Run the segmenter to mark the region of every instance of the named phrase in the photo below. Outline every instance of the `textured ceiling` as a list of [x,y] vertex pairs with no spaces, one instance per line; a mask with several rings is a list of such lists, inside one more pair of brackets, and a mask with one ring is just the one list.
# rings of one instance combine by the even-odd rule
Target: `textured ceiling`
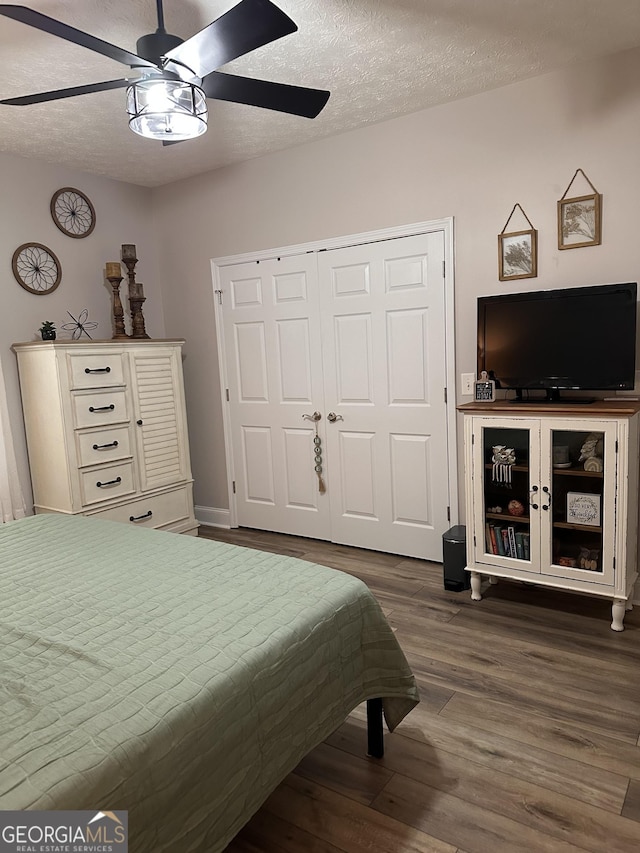
[[[209,131],[201,138],[169,147],[136,136],[127,127],[124,88],[28,107],[0,106],[0,149],[141,185],[156,186],[289,147],[524,79],[584,59],[640,45],[640,3],[636,0],[372,0],[274,0],[299,26],[299,31],[229,64],[223,70],[276,81],[331,90],[331,99],[318,118],[310,120],[241,105],[209,101]],[[0,18],[0,98],[126,77],[129,69],[101,56],[8,19]],[[134,52],[138,36],[155,31],[155,1],[151,0],[28,0],[24,5]],[[186,39],[235,4],[234,0],[164,0],[166,30]]]

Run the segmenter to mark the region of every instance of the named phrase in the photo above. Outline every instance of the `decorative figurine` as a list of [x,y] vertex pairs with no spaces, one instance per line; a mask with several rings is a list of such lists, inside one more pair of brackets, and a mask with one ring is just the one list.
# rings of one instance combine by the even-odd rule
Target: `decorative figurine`
[[514,500],[509,501],[507,508],[508,513],[513,516],[518,517],[524,515],[524,508],[523,504],[519,501],[514,499]]
[[598,473],[603,471],[603,457],[604,443],[602,433],[593,432],[588,434],[583,444],[580,452],[579,461],[584,463],[584,470]]
[[515,452],[513,448],[508,448],[503,445],[497,445],[492,447],[492,460],[493,464],[492,475],[492,482],[501,483],[511,487],[511,471],[512,467],[515,463]]
[[142,283],[135,282],[135,267],[138,260],[136,256],[136,247],[132,244],[123,244],[121,248],[122,256],[122,262],[126,265],[128,272],[128,278],[129,298],[132,320],[132,338],[143,338],[148,339],[149,337],[145,330],[145,323],[141,305],[145,302]]
[[600,554],[599,549],[590,549],[585,547],[581,547],[580,550],[579,563],[579,567],[585,570],[594,571],[598,571],[598,562]]

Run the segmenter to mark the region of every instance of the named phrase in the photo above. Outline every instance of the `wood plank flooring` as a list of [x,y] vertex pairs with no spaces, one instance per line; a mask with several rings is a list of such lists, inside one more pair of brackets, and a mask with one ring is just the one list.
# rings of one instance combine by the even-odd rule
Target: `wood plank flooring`
[[397,635],[420,686],[421,703],[392,734],[385,733],[385,757],[380,761],[365,758],[366,730],[364,707],[354,710],[343,726],[302,761],[227,848],[227,853],[295,853],[507,853],[592,851],[596,853],[639,853],[640,842],[640,607],[626,614],[624,633],[610,631],[610,605],[605,601],[505,581],[488,588],[482,602],[471,602],[469,591],[456,593],[443,590],[442,565],[266,532],[201,528],[200,536],[293,556],[339,569],[363,579],[377,597]]

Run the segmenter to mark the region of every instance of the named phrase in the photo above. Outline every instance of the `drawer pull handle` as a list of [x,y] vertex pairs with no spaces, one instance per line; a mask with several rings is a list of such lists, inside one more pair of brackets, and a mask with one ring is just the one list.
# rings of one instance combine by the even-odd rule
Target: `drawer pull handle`
[[94,368],[96,369],[85,368],[85,374],[89,374],[110,373],[112,369],[108,366],[103,368]]
[[106,411],[113,411],[116,405],[112,404],[108,406],[98,407],[90,406],[88,410],[92,413]]
[[116,440],[110,443],[100,445],[96,444],[93,445],[93,449],[96,450],[100,450],[105,449],[114,448],[118,447],[118,441]]
[[129,520],[131,521],[129,522],[136,522],[147,519],[151,518],[153,514],[151,510],[148,511],[148,512],[142,515],[138,516],[130,516]]
[[122,479],[119,475],[118,477],[110,481],[103,482],[97,481],[96,486],[100,488],[118,484],[122,481]]

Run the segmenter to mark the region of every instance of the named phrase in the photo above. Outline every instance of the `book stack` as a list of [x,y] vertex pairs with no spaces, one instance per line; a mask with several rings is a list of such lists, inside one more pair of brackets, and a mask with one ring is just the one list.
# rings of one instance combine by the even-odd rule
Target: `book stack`
[[517,530],[513,525],[504,525],[492,522],[486,522],[486,547],[487,553],[523,560],[530,560],[530,532]]

